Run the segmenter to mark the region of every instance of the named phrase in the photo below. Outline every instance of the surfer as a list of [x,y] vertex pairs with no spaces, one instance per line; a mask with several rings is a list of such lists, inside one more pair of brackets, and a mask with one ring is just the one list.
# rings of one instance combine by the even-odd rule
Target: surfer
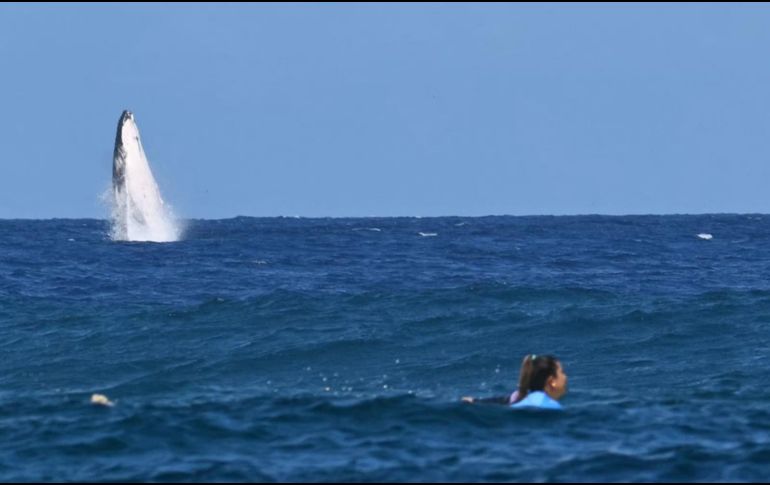
[[518,389],[509,396],[494,397],[478,399],[471,397],[463,397],[461,401],[471,403],[494,403],[508,405],[514,408],[532,407],[546,409],[563,409],[558,400],[567,392],[567,376],[564,372],[560,361],[553,356],[529,354],[523,359],[520,373]]

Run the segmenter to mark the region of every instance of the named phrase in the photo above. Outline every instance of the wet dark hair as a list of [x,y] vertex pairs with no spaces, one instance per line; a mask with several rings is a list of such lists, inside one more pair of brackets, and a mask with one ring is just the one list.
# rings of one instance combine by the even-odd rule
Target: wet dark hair
[[559,362],[555,357],[548,355],[539,355],[531,354],[526,356],[522,362],[519,381],[518,396],[515,402],[523,400],[530,392],[539,391],[544,391],[547,382],[549,378],[557,376],[559,366]]

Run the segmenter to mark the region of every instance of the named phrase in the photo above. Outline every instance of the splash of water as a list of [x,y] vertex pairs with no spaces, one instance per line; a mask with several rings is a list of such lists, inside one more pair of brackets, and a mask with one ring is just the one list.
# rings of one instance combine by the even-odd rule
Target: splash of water
[[181,228],[170,207],[162,199],[159,188],[152,173],[140,139],[139,131],[132,113],[124,111],[119,120],[116,137],[113,164],[113,176],[112,239],[119,241],[144,241],[165,242],[178,241],[181,236]]

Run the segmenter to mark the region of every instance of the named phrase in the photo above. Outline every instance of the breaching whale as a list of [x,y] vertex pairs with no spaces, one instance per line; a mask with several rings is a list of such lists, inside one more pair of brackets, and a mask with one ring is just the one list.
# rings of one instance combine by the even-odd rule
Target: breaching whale
[[179,227],[170,209],[161,197],[160,191],[151,171],[141,142],[138,128],[131,112],[124,110],[118,123],[113,158],[113,173],[112,182],[114,199],[112,239],[123,241],[145,241],[166,242],[179,240],[180,235]]

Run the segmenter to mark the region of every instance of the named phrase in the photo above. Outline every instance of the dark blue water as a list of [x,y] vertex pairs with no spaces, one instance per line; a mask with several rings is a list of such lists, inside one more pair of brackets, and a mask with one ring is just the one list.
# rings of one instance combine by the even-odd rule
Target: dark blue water
[[[190,222],[184,240],[173,244],[110,242],[106,222],[95,220],[0,221],[0,480],[241,481],[640,481],[767,480],[770,466],[770,217],[753,215],[712,216],[412,218],[327,219],[247,218]],[[519,412],[501,406],[460,404],[459,397],[505,394],[514,389],[520,361],[526,353],[553,353],[562,360],[570,385],[563,413]],[[117,403],[111,408],[88,404],[92,393],[103,393]],[[695,237],[702,232],[714,234],[711,241]]]

